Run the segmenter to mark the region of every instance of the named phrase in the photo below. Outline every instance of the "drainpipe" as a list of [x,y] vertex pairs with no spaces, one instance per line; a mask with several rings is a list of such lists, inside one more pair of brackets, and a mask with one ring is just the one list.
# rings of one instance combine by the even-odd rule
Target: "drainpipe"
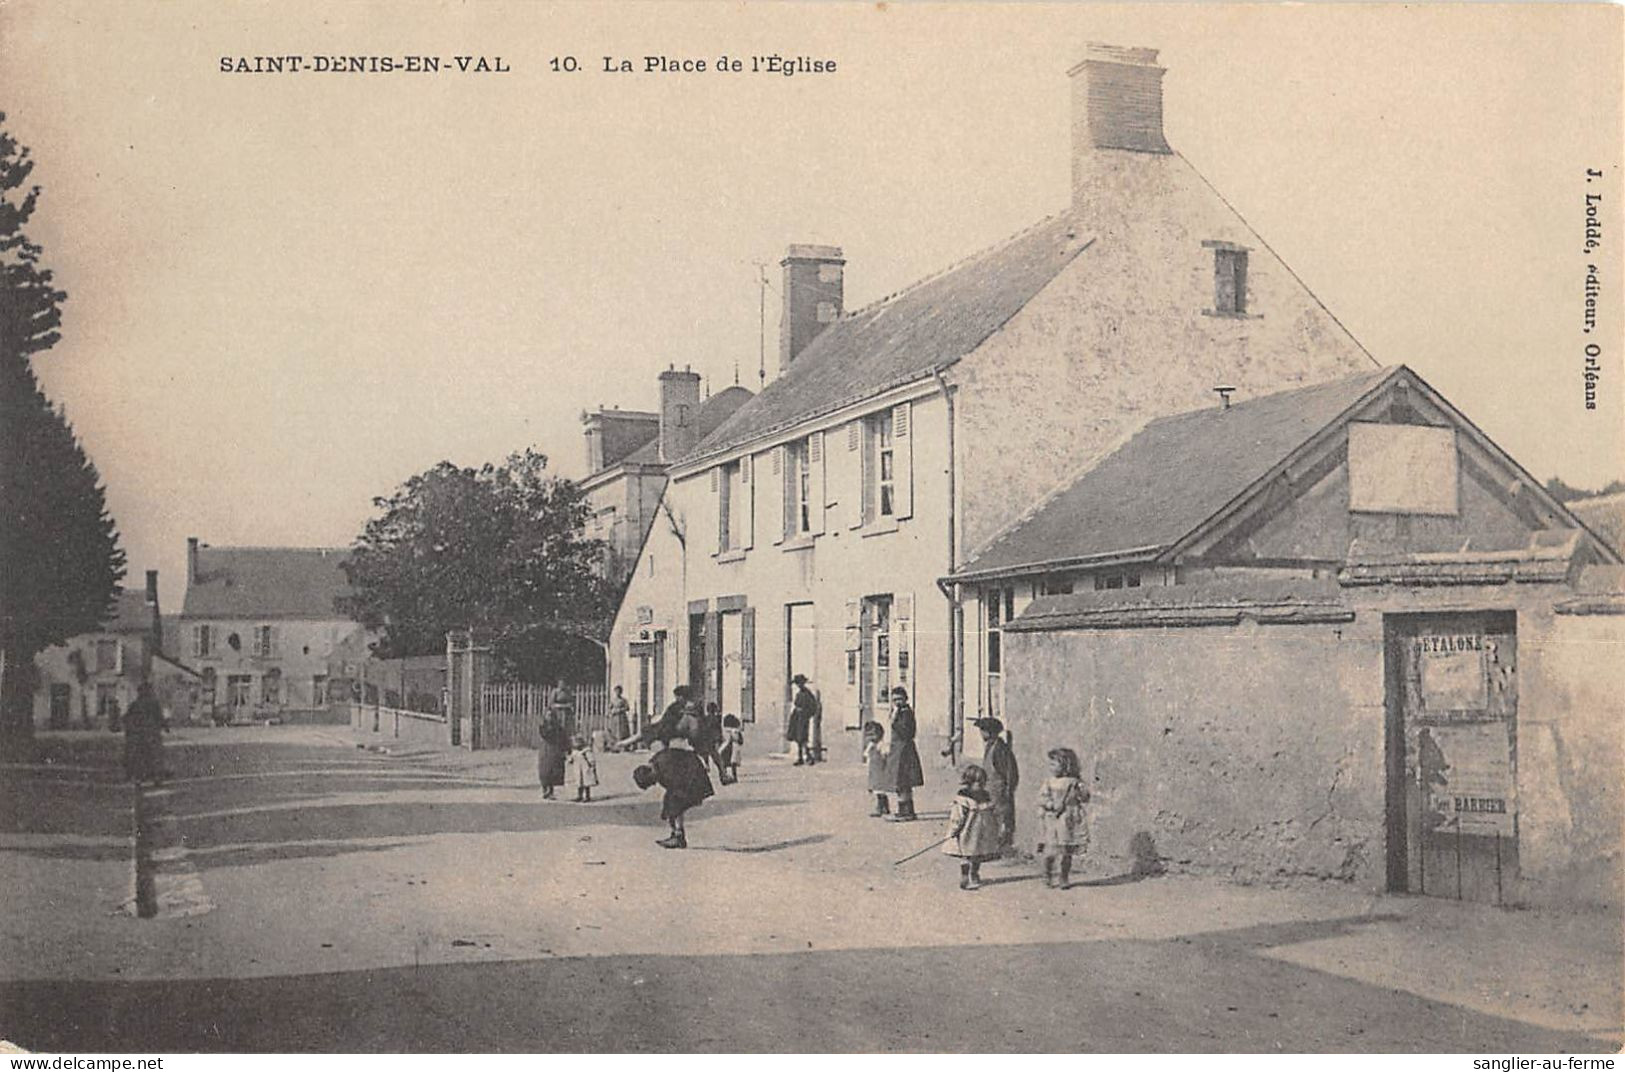
[[[952,593],[939,581],[938,586],[949,602],[949,619],[948,656],[950,685],[946,732],[948,742],[947,755],[951,763],[956,763],[956,732],[962,723],[961,694],[962,630],[963,613],[956,584]],[[957,488],[954,398],[940,368],[932,368],[932,374],[945,402],[947,417],[948,486],[947,553],[949,576],[957,569]]]

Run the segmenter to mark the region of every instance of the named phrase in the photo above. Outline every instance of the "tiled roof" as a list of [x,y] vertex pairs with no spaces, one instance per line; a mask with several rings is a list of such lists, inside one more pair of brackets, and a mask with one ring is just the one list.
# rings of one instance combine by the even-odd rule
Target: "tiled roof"
[[1064,214],[1046,220],[1006,241],[910,288],[842,318],[823,330],[780,377],[767,384],[756,397],[700,443],[683,461],[698,460],[927,375],[934,368],[946,367],[977,348],[1023,307],[1090,243],[1088,237],[1078,234],[1074,218]]
[[352,592],[340,565],[350,553],[345,549],[230,547],[215,548],[204,545],[198,549],[197,577],[188,584],[182,616],[186,618],[300,618],[327,619],[344,617],[334,602]]
[[1348,622],[1355,612],[1344,603],[1337,582],[1327,579],[1250,577],[1219,580],[1198,584],[1082,592],[1037,599],[1004,627],[1013,632],[1085,628],[1164,627],[1227,624],[1239,624],[1244,618],[1267,623]]
[[[703,403],[697,417],[697,432],[699,440],[703,440],[754,397],[752,392],[740,385],[732,385],[713,395]],[[660,464],[658,433],[654,438],[625,457],[617,464]]]
[[146,633],[152,630],[152,608],[146,602],[144,589],[135,589],[120,587],[116,592],[111,615],[103,622],[103,631],[122,633]]
[[1283,392],[1152,421],[1123,445],[989,544],[959,571],[959,575],[1021,570],[1042,565],[1141,551],[1148,557],[1188,535],[1403,367],[1395,367]]
[[1625,491],[1570,501],[1564,505],[1616,552],[1625,552]]

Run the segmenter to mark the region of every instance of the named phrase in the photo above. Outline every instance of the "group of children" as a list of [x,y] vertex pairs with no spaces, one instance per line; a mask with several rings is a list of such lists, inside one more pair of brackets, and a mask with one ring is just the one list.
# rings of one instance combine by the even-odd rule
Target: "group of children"
[[[1083,810],[1091,794],[1081,778],[1079,756],[1070,748],[1056,748],[1047,752],[1051,774],[1041,785],[1038,802],[1040,839],[1038,850],[1044,861],[1046,886],[1059,889],[1069,888],[1074,855],[1087,850],[1088,834]],[[951,804],[947,832],[942,844],[942,852],[961,860],[960,889],[973,890],[980,888],[980,864],[1003,855],[1004,847],[1000,821],[992,795],[987,791],[987,772],[977,764],[967,764],[961,771],[961,784]]]
[[[716,704],[708,704],[704,715],[678,719],[675,739],[685,739],[689,747],[671,747],[670,741],[632,774],[640,790],[659,785],[666,789],[661,815],[670,825],[671,835],[657,843],[668,848],[687,848],[683,813],[714,794],[707,768],[714,764],[724,785],[736,780],[745,742],[739,718],[731,714],[718,719]],[[1060,747],[1046,753],[1051,768],[1038,793],[1039,853],[1043,857],[1046,886],[1069,889],[1074,856],[1088,849],[1088,833],[1083,810],[1091,795],[1081,776],[1081,763],[1074,749]],[[951,803],[947,831],[941,843],[942,852],[960,860],[960,888],[969,891],[981,888],[981,863],[1003,856],[1007,846],[1004,823],[988,784],[988,771],[973,762],[960,769],[960,785]],[[575,787],[577,802],[590,802],[592,789],[599,784],[594,748],[588,737],[575,735],[565,766],[565,787]],[[863,728],[864,759],[869,771],[869,790],[881,798],[891,787],[885,767],[884,726],[872,721]]]

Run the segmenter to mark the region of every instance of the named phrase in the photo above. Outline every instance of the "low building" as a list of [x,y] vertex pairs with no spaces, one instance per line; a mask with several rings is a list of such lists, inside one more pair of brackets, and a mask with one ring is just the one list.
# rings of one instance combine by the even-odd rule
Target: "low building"
[[1076,748],[1092,788],[1093,853],[1127,873],[1166,866],[1261,881],[1300,876],[1348,880],[1371,888],[1498,902],[1619,901],[1625,812],[1618,790],[1623,755],[1616,708],[1625,670],[1613,655],[1625,640],[1625,586],[1619,555],[1416,374],[1400,367],[1158,420],[1044,502],[948,579],[984,610],[977,676],[985,708],[1007,723],[1029,785],[1044,777],[1049,748]]
[[34,662],[39,676],[33,704],[34,725],[40,729],[97,728],[117,729],[142,680],[151,680],[167,721],[188,721],[199,698],[201,675],[166,652],[158,596],[158,571],[148,570],[144,590],[118,589],[110,616],[101,629],[75,637],[40,653]]
[[343,549],[261,547],[212,547],[192,537],[188,542],[188,584],[179,626],[183,659],[201,674],[201,704],[216,721],[243,721],[284,717],[325,707],[330,657],[340,645],[365,633],[364,627],[347,616],[342,603],[352,592],[341,566],[349,552]]

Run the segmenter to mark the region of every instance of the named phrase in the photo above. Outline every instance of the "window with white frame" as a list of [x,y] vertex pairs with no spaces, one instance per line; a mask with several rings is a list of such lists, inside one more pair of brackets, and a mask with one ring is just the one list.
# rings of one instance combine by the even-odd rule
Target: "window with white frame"
[[869,482],[865,497],[866,521],[896,516],[896,448],[893,410],[888,409],[867,419],[867,439],[871,455],[864,469]]
[[740,499],[740,466],[737,461],[718,467],[718,552],[726,552],[739,546],[740,528],[738,524],[738,506]]
[[1140,573],[1136,571],[1116,571],[1095,574],[1093,578],[1093,585],[1095,590],[1113,590],[1127,588],[1136,588],[1142,586],[1142,578]]
[[1015,591],[1013,586],[995,586],[984,591],[984,638],[985,714],[989,717],[1002,717],[1003,705],[1003,666],[1002,634],[1004,624],[1014,617],[1014,599]]
[[785,531],[786,538],[794,538],[811,533],[812,495],[812,468],[810,460],[810,440],[802,439],[787,445],[785,449],[785,500],[786,504]]
[[253,639],[253,654],[258,657],[267,658],[275,656],[278,652],[277,635],[274,627],[270,625],[261,625],[254,628]]

